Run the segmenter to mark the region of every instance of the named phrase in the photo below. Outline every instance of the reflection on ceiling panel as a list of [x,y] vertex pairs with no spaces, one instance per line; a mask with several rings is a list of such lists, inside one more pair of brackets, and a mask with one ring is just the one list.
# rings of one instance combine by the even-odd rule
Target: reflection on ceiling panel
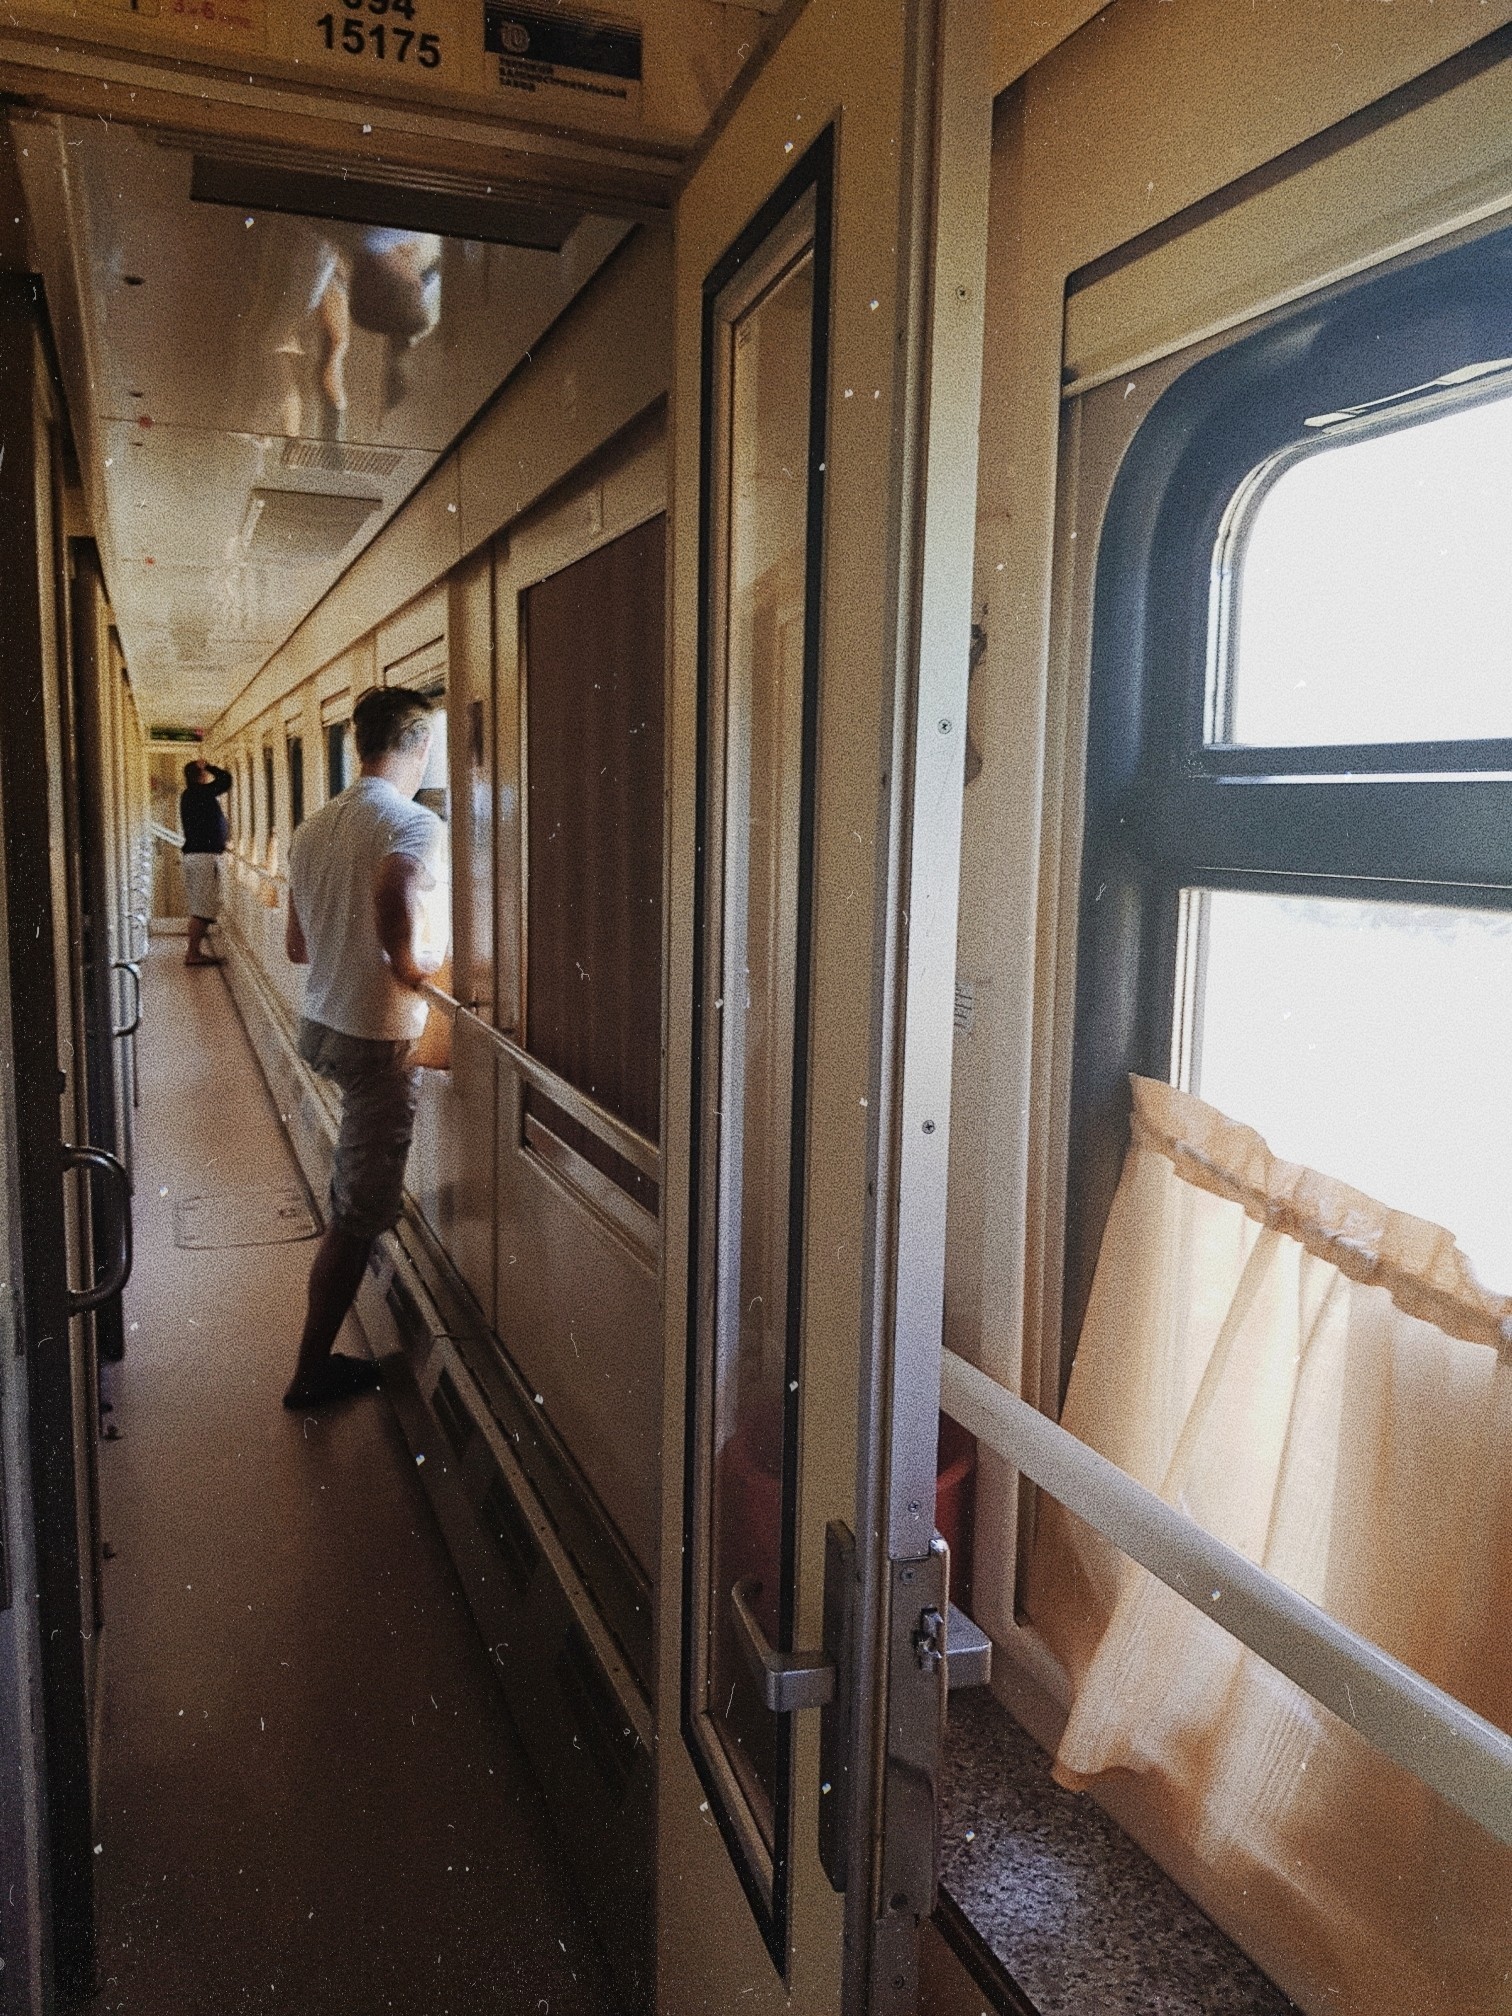
[[[150,724],[202,723],[220,711],[352,561],[621,240],[625,225],[479,192],[351,187],[332,219],[295,213],[329,198],[324,175],[264,163],[198,164],[203,201],[193,199],[194,158],[137,130],[90,120],[15,116],[13,122],[35,239],[59,336],[68,402],[114,610],[142,709]],[[477,230],[479,237],[445,236],[438,224]]]

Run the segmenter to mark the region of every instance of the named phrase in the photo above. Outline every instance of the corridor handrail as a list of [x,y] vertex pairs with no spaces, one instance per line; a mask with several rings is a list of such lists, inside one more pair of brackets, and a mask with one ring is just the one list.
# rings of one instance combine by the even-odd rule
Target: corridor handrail
[[1373,1746],[1482,1825],[1500,1842],[1512,1846],[1512,1737],[1367,1639],[1362,1638],[1167,1503],[1094,1450],[965,1360],[947,1349],[942,1354],[941,1409],[1064,1506],[1365,1737]]
[[287,887],[287,878],[284,874],[267,869],[244,855],[231,850],[231,858],[240,866],[262,879],[273,883],[278,887]]
[[640,1173],[659,1183],[661,1171],[660,1147],[520,1047],[481,1016],[432,983],[425,983],[420,990],[425,999],[454,1023],[461,1018],[481,1032],[496,1049],[504,1055],[517,1075],[611,1148]]

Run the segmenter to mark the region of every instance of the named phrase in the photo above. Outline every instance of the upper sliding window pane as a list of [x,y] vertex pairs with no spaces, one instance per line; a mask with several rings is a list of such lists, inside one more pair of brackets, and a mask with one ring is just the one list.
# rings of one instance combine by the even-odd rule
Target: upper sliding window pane
[[1492,398],[1321,448],[1292,464],[1245,509],[1221,551],[1217,592],[1230,595],[1210,714],[1211,740],[1249,746],[1370,744],[1512,737],[1512,567],[1512,392]]

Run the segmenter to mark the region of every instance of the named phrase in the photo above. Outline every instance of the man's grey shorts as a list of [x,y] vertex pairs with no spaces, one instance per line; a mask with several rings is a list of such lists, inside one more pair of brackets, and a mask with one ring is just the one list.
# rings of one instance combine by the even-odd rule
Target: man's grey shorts
[[204,921],[214,921],[220,917],[222,905],[222,869],[220,855],[204,853],[186,853],[181,857],[188,915]]
[[312,1068],[335,1083],[342,1093],[342,1115],[331,1180],[330,1203],[333,1223],[353,1237],[372,1240],[394,1226],[401,1214],[404,1176],[420,1089],[420,1069],[410,1064],[414,1043],[354,1037],[305,1018],[299,1028],[298,1053]]

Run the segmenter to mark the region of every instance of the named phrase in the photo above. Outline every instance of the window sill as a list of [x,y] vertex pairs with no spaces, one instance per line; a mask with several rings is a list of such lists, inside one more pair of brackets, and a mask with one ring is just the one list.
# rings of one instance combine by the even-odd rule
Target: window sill
[[943,1778],[942,1879],[949,1897],[1020,1993],[1004,2007],[1031,2006],[1041,2016],[1151,2016],[1288,2016],[1294,2006],[1089,1797],[1064,1791],[1051,1780],[1049,1758],[986,1688],[957,1695],[951,1702]]

